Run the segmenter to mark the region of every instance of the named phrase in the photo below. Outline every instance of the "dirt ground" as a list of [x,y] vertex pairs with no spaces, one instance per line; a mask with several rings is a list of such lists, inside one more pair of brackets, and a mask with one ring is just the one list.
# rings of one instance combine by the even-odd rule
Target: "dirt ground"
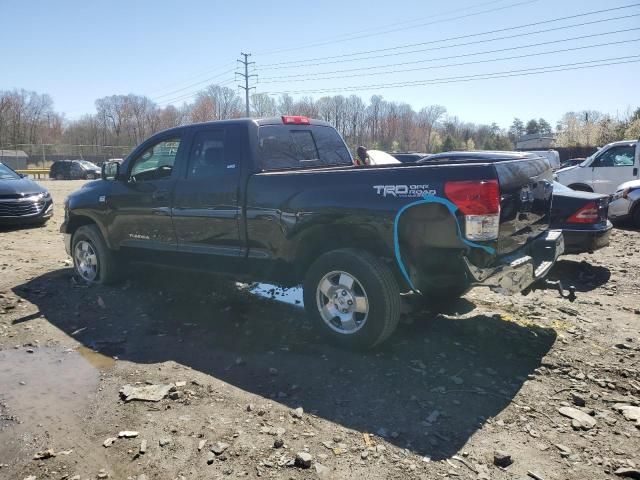
[[[140,268],[124,284],[114,287],[86,287],[75,283],[59,232],[64,197],[83,182],[45,182],[56,202],[55,218],[41,229],[0,230],[0,479],[199,479],[210,478],[437,479],[567,479],[640,478],[640,420],[633,420],[640,404],[640,233],[629,228],[615,229],[611,246],[594,254],[562,257],[552,276],[577,286],[578,299],[572,304],[550,291],[536,291],[528,296],[503,297],[478,288],[451,305],[405,315],[396,334],[380,349],[366,354],[343,351],[324,344],[315,334],[299,307],[257,297],[234,283],[199,274]],[[124,401],[119,392],[123,386],[168,385],[169,395],[158,402]]]

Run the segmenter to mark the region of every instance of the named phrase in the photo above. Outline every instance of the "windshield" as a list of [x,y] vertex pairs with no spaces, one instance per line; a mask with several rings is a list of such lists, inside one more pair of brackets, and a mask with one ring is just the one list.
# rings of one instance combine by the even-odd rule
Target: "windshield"
[[99,169],[99,167],[93,163],[89,161],[82,160],[80,163],[85,169]]
[[20,179],[21,177],[11,169],[3,164],[0,163],[0,180],[9,180]]
[[580,167],[584,167],[587,166],[602,149],[604,147],[602,147],[600,148],[590,156],[586,158],[583,162],[579,164]]

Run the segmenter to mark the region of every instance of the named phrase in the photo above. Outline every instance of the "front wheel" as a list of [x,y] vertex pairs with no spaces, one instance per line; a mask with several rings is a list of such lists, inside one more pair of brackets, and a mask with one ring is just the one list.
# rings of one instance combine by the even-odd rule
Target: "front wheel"
[[390,336],[397,326],[400,315],[400,294],[398,284],[390,268],[378,258],[365,251],[354,249],[341,249],[326,253],[316,260],[307,273],[304,284],[304,303],[307,311],[317,329],[341,346],[354,349],[365,349],[377,346]]
[[78,228],[73,235],[72,240],[72,252],[74,268],[76,274],[88,283],[105,284],[115,283],[119,277],[119,268],[118,261],[113,252],[109,250],[100,231],[96,225],[85,225]]

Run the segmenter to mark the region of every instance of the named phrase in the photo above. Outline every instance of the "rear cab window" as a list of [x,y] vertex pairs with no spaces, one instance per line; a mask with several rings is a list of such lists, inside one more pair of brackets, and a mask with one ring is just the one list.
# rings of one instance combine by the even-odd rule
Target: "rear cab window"
[[265,125],[260,127],[258,131],[261,168],[265,170],[296,169],[311,167],[329,166],[352,165],[352,158],[344,142],[336,130],[329,126],[315,125],[306,126],[298,125]]

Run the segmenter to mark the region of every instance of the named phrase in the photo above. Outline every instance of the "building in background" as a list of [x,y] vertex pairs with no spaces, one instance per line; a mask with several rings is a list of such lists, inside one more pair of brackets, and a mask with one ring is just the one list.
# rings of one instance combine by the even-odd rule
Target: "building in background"
[[550,149],[555,147],[555,136],[552,134],[541,134],[529,134],[523,135],[518,138],[516,145],[516,150],[541,150]]

